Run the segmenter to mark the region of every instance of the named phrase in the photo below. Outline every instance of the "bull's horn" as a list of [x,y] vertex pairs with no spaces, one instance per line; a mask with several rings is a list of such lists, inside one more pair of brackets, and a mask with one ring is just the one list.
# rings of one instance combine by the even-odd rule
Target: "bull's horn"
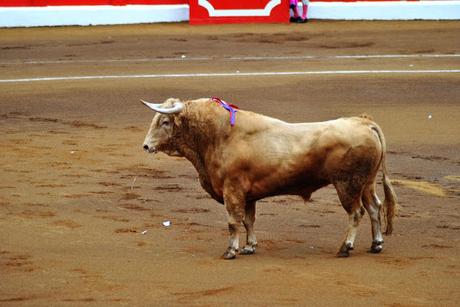
[[145,105],[150,108],[151,108],[151,109],[160,107],[163,104],[152,103],[145,101],[141,99],[140,101]]
[[141,99],[141,102],[145,104],[146,106],[155,111],[164,114],[172,114],[179,113],[183,110],[184,106],[185,105],[181,102],[174,102],[173,107],[169,108],[165,108],[161,107],[162,105],[163,104],[158,104],[147,102]]

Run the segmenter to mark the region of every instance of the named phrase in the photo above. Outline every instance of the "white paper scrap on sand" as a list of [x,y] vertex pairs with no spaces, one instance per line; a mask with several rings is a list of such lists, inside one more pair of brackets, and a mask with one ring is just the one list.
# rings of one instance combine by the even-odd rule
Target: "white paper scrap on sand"
[[164,220],[162,224],[164,225],[162,226],[169,227],[171,226],[171,221],[167,220],[165,222]]

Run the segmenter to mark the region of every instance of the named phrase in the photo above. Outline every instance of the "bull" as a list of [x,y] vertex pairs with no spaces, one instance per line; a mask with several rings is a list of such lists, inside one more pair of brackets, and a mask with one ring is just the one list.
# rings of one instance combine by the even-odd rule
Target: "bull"
[[[224,205],[228,214],[229,246],[223,255],[223,259],[233,259],[238,254],[254,254],[257,244],[254,227],[257,200],[276,195],[298,195],[307,201],[314,191],[331,184],[335,187],[341,204],[350,217],[345,237],[337,254],[340,257],[347,257],[353,249],[358,226],[366,210],[370,216],[372,235],[371,253],[379,253],[384,249],[380,215],[384,215],[386,234],[391,234],[397,205],[397,198],[387,173],[385,161],[386,145],[381,128],[368,116],[352,117],[313,123],[289,123],[248,111],[236,110],[220,100],[205,98],[183,102],[178,99],[171,98],[160,104],[141,101],[156,113],[143,143],[143,149],[149,153],[163,152],[169,155],[186,157],[198,171],[200,184],[212,198]],[[385,199],[382,205],[376,193],[376,183],[379,170],[383,171],[382,180]],[[239,250],[239,229],[242,223],[246,230],[246,245]]]

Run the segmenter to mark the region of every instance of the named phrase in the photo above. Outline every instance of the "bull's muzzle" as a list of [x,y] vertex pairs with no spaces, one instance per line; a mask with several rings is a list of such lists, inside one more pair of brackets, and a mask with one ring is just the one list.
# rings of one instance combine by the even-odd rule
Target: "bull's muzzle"
[[148,153],[156,153],[157,151],[154,147],[150,147],[146,144],[144,144],[143,147],[144,151],[146,151]]

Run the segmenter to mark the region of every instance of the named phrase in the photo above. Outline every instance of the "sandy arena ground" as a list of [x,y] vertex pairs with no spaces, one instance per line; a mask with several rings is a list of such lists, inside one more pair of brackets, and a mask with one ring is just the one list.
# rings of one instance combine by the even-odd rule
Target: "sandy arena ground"
[[[445,70],[460,70],[460,22],[321,22],[315,21],[302,25],[244,25],[191,27],[185,24],[72,28],[0,29],[0,305],[57,306],[251,305],[256,306],[458,306],[460,295],[460,73]],[[161,102],[170,96],[186,99],[217,96],[246,109],[292,122],[319,121],[366,113],[371,114],[385,131],[389,149],[387,164],[400,200],[401,210],[392,236],[386,238],[384,253],[368,254],[371,243],[369,218],[364,217],[351,258],[335,258],[349,220],[330,186],[314,194],[311,202],[288,196],[259,201],[256,225],[259,246],[256,254],[227,261],[220,258],[227,246],[226,210],[208,197],[199,185],[196,172],[188,161],[163,155],[146,155],[141,145],[153,114],[139,103],[140,98]],[[248,76],[70,79],[66,77],[209,73],[233,73],[260,72],[331,71],[326,74]],[[388,70],[400,72],[341,74],[336,71]],[[60,76],[62,80],[33,81],[29,79]],[[368,54],[376,57],[344,57]],[[162,226],[163,221],[171,221],[171,227]]]

